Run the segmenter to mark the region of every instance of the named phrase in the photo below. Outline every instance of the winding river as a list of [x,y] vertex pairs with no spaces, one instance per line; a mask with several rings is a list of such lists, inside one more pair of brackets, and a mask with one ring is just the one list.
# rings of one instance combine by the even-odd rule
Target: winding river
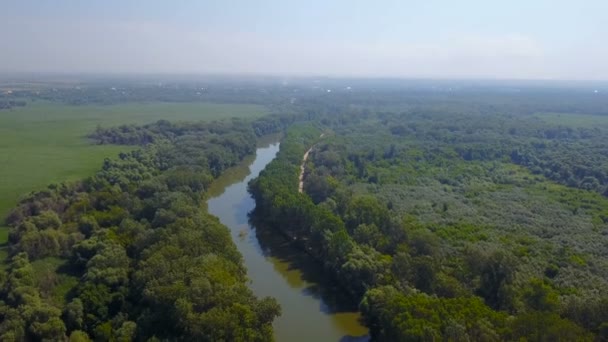
[[324,279],[321,269],[301,252],[289,246],[283,238],[258,232],[248,221],[248,214],[256,205],[247,190],[247,183],[258,175],[275,157],[279,149],[279,144],[276,139],[258,147],[256,152],[256,156],[244,161],[241,165],[230,170],[217,179],[210,190],[211,197],[207,202],[209,212],[219,218],[221,222],[229,228],[234,241],[244,259],[250,281],[250,287],[257,296],[271,296],[277,299],[282,308],[282,315],[276,319],[274,325],[275,337],[277,341],[312,341],[316,342],[347,341],[368,341],[367,328],[359,322],[360,316],[356,308],[345,304],[349,302],[330,280]]

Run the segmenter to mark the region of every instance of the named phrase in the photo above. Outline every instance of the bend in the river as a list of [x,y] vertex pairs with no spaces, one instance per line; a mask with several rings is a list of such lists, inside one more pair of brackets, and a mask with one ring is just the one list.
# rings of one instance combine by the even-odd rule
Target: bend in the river
[[210,192],[213,197],[208,200],[208,210],[230,229],[234,241],[243,257],[251,280],[250,287],[257,296],[271,296],[277,299],[282,308],[282,314],[274,323],[276,341],[367,341],[367,328],[359,322],[360,315],[355,308],[342,305],[348,301],[342,299],[342,291],[324,277],[321,268],[300,251],[290,246],[282,237],[270,234],[260,234],[248,223],[248,213],[255,208],[255,202],[247,191],[247,183],[259,174],[275,157],[279,149],[279,142],[274,142],[266,146],[258,147],[254,160],[247,160],[240,166],[229,171],[215,182]]

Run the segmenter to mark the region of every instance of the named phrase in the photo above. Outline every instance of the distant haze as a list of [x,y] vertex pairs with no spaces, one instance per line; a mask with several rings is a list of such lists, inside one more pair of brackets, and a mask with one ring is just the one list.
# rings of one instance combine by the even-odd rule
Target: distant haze
[[0,4],[0,72],[179,73],[249,73],[258,74],[375,77],[608,80],[608,0],[563,1],[559,0],[461,1],[416,1],[312,0],[306,1],[272,0],[160,1],[156,0],[124,1],[113,0],[97,1],[58,0],[51,1],[3,0]]

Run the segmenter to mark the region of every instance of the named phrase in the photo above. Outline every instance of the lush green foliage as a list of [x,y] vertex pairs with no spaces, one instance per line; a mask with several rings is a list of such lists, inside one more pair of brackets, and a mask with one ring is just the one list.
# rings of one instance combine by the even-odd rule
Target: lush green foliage
[[[205,192],[215,177],[255,151],[256,136],[250,122],[235,119],[231,121],[202,124],[176,125],[163,121],[134,130],[125,135],[127,141],[142,143],[144,147],[105,161],[101,170],[94,176],[78,182],[59,184],[29,195],[12,211],[7,220],[12,228],[9,236],[11,260],[7,275],[1,278],[0,298],[2,302],[1,311],[0,340],[52,340],[73,339],[118,340],[175,339],[205,341],[259,341],[272,339],[272,321],[281,311],[274,298],[256,299],[246,285],[246,270],[226,228],[204,211]],[[153,130],[156,135],[153,141],[137,141],[132,138],[142,131]],[[97,137],[103,142],[114,142],[114,130],[97,131]],[[41,272],[51,264],[57,264],[51,272]]]
[[[608,102],[587,90],[522,84],[491,85],[345,80],[321,79],[290,83],[261,81],[228,82],[223,80],[162,84],[147,79],[141,84],[112,80],[90,85],[72,84],[33,87],[0,95],[0,102],[28,100],[27,106],[0,112],[0,146],[4,175],[2,208],[13,204],[17,195],[52,181],[77,178],[92,173],[100,158],[126,148],[104,144],[137,145],[114,159],[106,159],[97,175],[80,182],[56,184],[26,197],[10,215],[10,261],[6,273],[0,274],[0,337],[7,340],[144,340],[150,338],[200,340],[270,340],[271,324],[279,309],[272,299],[255,299],[245,285],[245,269],[224,227],[200,209],[207,188],[215,177],[253,151],[255,137],[291,126],[277,159],[250,186],[258,205],[253,219],[266,222],[257,229],[275,229],[316,259],[360,306],[373,337],[379,340],[573,340],[606,339],[608,335],[608,261],[606,254],[608,223],[606,149]],[[277,114],[251,122],[238,121],[207,124],[172,124],[162,119],[199,119],[201,112],[235,116],[261,112],[260,107],[204,104],[200,102],[261,103]],[[313,146],[305,171],[304,194],[297,192],[302,154]],[[90,137],[97,145],[89,146],[83,136],[100,124],[124,125],[113,128],[98,128]],[[136,126],[143,119],[154,124]]]
[[[604,337],[607,321],[608,260],[605,256],[608,200],[601,195],[604,191],[603,177],[591,170],[602,170],[604,156],[586,159],[578,146],[585,146],[592,151],[602,149],[608,130],[596,126],[591,132],[584,128],[567,128],[527,116],[461,114],[444,111],[413,110],[399,114],[362,112],[331,116],[321,121],[334,132],[319,139],[320,130],[311,126],[291,128],[277,157],[250,187],[257,204],[255,217],[285,235],[322,263],[361,306],[373,336],[380,340],[497,340],[527,338],[538,340],[591,340],[593,334]],[[297,192],[299,169],[303,154],[311,145],[313,150],[306,165],[304,195]],[[550,173],[553,164],[569,171],[570,182]],[[582,158],[572,164],[561,160],[575,155]],[[586,186],[592,176],[595,187]]]
[[3,228],[3,222],[10,209],[16,205],[20,197],[32,191],[45,188],[48,184],[76,180],[94,174],[106,157],[114,156],[128,149],[120,146],[91,144],[85,136],[95,130],[98,125],[105,127],[126,124],[143,124],[164,119],[175,121],[193,121],[226,119],[231,117],[256,118],[267,112],[264,107],[253,105],[237,104],[189,103],[129,103],[113,105],[87,105],[75,106],[39,101],[29,101],[26,106],[0,112],[0,244],[7,241],[1,237],[7,235],[8,228]]

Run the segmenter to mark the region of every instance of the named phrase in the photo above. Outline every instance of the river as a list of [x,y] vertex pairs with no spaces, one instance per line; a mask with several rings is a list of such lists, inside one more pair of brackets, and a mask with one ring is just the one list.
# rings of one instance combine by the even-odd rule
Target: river
[[323,277],[321,268],[300,251],[291,247],[282,237],[259,233],[248,221],[248,213],[255,208],[255,202],[247,191],[247,183],[258,175],[275,157],[279,149],[279,143],[275,141],[257,147],[255,158],[246,159],[240,166],[229,170],[215,181],[209,192],[211,196],[207,203],[209,212],[219,218],[221,222],[229,228],[234,241],[244,260],[250,281],[249,287],[258,297],[271,296],[277,299],[282,308],[282,315],[275,320],[274,325],[275,337],[278,342],[289,341],[297,342],[302,341],[326,342],[337,341],[367,341],[368,329],[359,322],[360,315],[347,298],[343,298],[343,291]]

